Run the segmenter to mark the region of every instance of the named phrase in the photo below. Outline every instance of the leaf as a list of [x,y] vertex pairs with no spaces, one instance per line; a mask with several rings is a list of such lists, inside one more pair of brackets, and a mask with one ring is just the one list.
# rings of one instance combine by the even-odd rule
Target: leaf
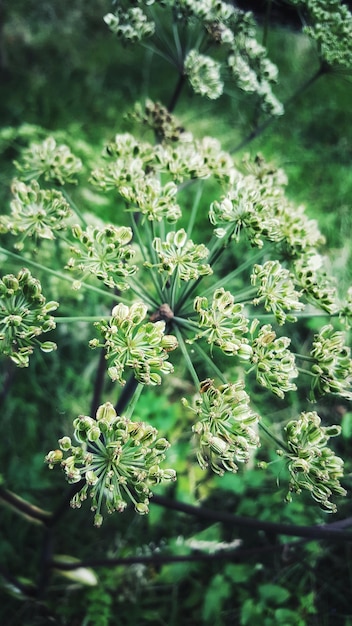
[[352,412],[346,412],[343,416],[341,424],[341,429],[342,435],[345,439],[349,439],[352,438]]
[[[98,579],[93,569],[85,567],[79,567],[74,569],[66,570],[58,568],[55,568],[55,572],[68,579],[80,584],[88,586],[94,586],[98,584]],[[77,559],[71,556],[63,555],[55,555],[54,559],[56,563],[70,563],[74,564],[75,562],[80,563],[79,559]]]
[[278,585],[272,584],[264,584],[260,585],[258,590],[261,598],[267,602],[278,605],[283,603],[287,601],[291,594],[285,588]]
[[209,585],[205,595],[202,612],[202,617],[205,622],[213,622],[217,623],[217,618],[220,614],[223,602],[227,598],[228,598],[231,592],[231,585],[220,573],[214,576]]
[[225,567],[225,575],[229,577],[233,583],[243,583],[248,582],[251,578],[251,576],[255,573],[251,565],[241,564],[230,564]]

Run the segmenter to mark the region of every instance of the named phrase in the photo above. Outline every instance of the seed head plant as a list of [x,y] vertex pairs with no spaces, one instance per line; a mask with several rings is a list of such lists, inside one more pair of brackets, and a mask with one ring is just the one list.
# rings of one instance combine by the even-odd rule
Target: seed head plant
[[[40,143],[30,143],[17,158],[9,212],[1,217],[2,255],[25,268],[0,276],[0,354],[20,367],[30,367],[33,350],[38,348],[45,353],[57,348],[53,341],[42,341],[42,334],[61,326],[84,322],[89,329],[92,360],[99,354],[104,364],[110,397],[104,401],[102,389],[92,415],[72,415],[72,424],[44,458],[49,470],[59,469],[70,486],[70,504],[84,515],[91,509],[95,526],[100,527],[107,514],[119,514],[132,505],[138,514],[147,514],[155,485],[177,481],[172,447],[176,434],[162,432],[139,418],[138,403],[145,389],[172,388],[176,377],[188,382],[178,400],[189,445],[188,459],[199,464],[203,480],[244,471],[247,463],[280,464],[289,502],[304,490],[326,511],[335,512],[340,497],[347,494],[343,484],[343,461],[335,452],[329,439],[340,434],[340,425],[326,424],[317,411],[331,394],[350,402],[352,391],[352,363],[347,334],[351,323],[351,290],[342,295],[324,263],[324,239],[315,220],[288,198],[286,174],[259,155],[238,160],[233,152],[224,150],[216,137],[198,137],[173,114],[183,89],[213,101],[238,88],[254,97],[261,121],[284,115],[284,106],[274,94],[279,72],[258,40],[254,18],[230,2],[211,0],[118,1],[103,20],[123,46],[141,45],[171,65],[179,75],[167,104],[149,99],[137,103],[129,117],[130,131],[116,132],[92,167],[51,136]],[[351,14],[339,1],[291,0],[307,14],[307,33],[316,41],[323,67],[352,66]],[[92,189],[97,197],[113,199],[114,213],[92,215],[71,198],[76,186]],[[59,302],[50,299],[50,279],[43,288],[35,273],[70,283],[77,309],[68,316],[64,290]],[[280,429],[258,397],[270,397],[282,416]],[[101,305],[93,312],[85,310],[85,297],[91,290],[101,295]],[[48,268],[48,248],[57,262]],[[307,320],[305,340],[300,341],[303,326]],[[60,332],[55,337],[60,355]],[[339,38],[343,21],[345,37]]]

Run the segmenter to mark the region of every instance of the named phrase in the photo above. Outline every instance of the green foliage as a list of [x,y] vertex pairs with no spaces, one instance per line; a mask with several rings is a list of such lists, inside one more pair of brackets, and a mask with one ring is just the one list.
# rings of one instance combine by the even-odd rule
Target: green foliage
[[[74,2],[19,2],[3,11],[0,64],[5,93],[0,105],[4,125],[0,132],[3,214],[0,218],[1,247],[0,372],[3,442],[0,457],[1,485],[1,618],[6,623],[107,625],[114,624],[278,624],[307,626],[349,624],[350,544],[288,539],[274,523],[321,527],[328,519],[312,500],[331,512],[338,508],[337,537],[350,515],[349,500],[340,498],[350,489],[351,361],[348,332],[351,325],[350,210],[351,183],[348,116],[351,90],[342,73],[351,71],[351,11],[339,0],[289,0],[306,22],[302,34],[271,23],[270,2],[262,28],[252,15],[227,2],[181,0],[95,3]],[[64,485],[62,471],[47,472],[44,455],[49,465],[61,465],[70,486]],[[102,532],[91,526],[90,504],[98,527],[105,518]]]

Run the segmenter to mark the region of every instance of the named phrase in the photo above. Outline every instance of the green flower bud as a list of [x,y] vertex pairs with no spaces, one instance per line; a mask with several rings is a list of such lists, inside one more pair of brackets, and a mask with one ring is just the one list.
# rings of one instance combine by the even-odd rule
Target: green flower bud
[[70,437],[67,436],[60,438],[58,442],[62,451],[67,451],[71,449],[71,441]]

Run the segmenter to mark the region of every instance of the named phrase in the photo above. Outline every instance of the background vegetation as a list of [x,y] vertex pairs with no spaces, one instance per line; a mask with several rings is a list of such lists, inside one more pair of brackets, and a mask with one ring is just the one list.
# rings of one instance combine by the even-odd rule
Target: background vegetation
[[[79,558],[88,567],[94,555],[94,571],[83,569],[81,582],[76,571],[55,574],[47,599],[31,598],[30,581],[36,577],[42,530],[18,516],[10,506],[1,508],[0,574],[4,574],[0,600],[0,616],[3,624],[135,625],[213,624],[342,626],[351,624],[351,543],[344,540],[311,540],[290,536],[269,523],[311,525],[327,523],[327,517],[304,496],[284,506],[285,485],[275,490],[275,465],[265,473],[253,466],[238,474],[204,483],[188,459],[182,435],[185,417],[173,394],[188,382],[175,379],[158,393],[145,391],[138,407],[140,418],[171,434],[177,446],[178,481],[172,492],[161,491],[151,506],[149,516],[139,517],[131,511],[107,519],[101,532],[93,528],[84,511],[69,511],[63,518],[56,538],[55,553]],[[93,165],[105,142],[128,127],[125,115],[135,102],[148,96],[168,102],[169,67],[136,49],[119,46],[101,19],[110,9],[109,1],[57,0],[39,2],[19,0],[1,3],[0,64],[2,95],[0,101],[1,212],[8,213],[9,189],[14,173],[12,162],[24,145],[49,133],[66,143]],[[327,240],[326,250],[342,290],[351,283],[352,126],[350,122],[352,90],[350,75],[333,73],[323,76],[304,91],[300,89],[319,67],[313,43],[297,29],[297,14],[293,21],[283,13],[280,23],[274,21],[266,38],[270,56],[281,72],[277,95],[287,104],[285,115],[267,126],[252,139],[254,106],[240,91],[216,103],[199,99],[186,90],[177,108],[177,117],[197,136],[216,135],[226,150],[236,151],[239,161],[245,153],[263,153],[266,159],[285,170],[289,179],[288,194],[296,203],[304,203],[310,216],[316,218]],[[76,336],[59,325],[60,351],[48,355],[34,354],[30,369],[16,370],[6,359],[0,362],[2,440],[0,448],[0,467],[8,488],[35,504],[52,508],[61,501],[63,482],[59,473],[49,473],[42,458],[64,432],[77,414],[89,414],[98,360],[87,347],[90,332],[83,323],[75,329]],[[350,487],[352,419],[347,402],[324,399],[319,410],[343,426],[338,452],[346,461],[346,487]],[[93,188],[78,188],[74,200],[98,215],[114,210],[112,206],[99,204]],[[255,402],[267,412],[278,410],[265,392],[259,391]],[[226,517],[226,512],[262,521],[261,529],[244,524]],[[349,496],[340,505],[336,523],[352,515]],[[67,301],[67,314],[81,304],[78,293]],[[196,517],[189,506],[202,502],[204,515]],[[103,567],[107,558],[126,559],[113,567]],[[13,271],[11,262],[0,256],[3,271]],[[95,309],[99,296],[90,294],[89,309]],[[61,283],[52,279],[51,287],[60,297]],[[99,585],[86,584],[88,575],[99,578]],[[172,510],[172,501],[185,503],[184,509]],[[224,518],[212,516],[212,511],[224,511]],[[170,508],[164,507],[167,492]],[[165,554],[173,557],[164,563]]]

